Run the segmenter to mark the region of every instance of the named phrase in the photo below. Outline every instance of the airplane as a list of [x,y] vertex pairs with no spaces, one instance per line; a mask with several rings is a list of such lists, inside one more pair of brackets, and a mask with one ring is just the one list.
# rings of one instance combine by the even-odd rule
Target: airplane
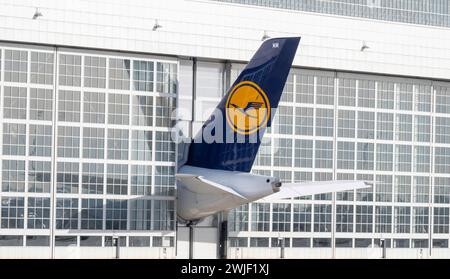
[[176,175],[178,192],[177,197],[177,214],[180,220],[189,223],[195,223],[211,215],[238,207],[244,204],[256,201],[271,201],[308,195],[342,191],[371,187],[370,183],[362,181],[326,181],[314,182],[282,183],[279,178],[275,177],[250,173],[260,145],[262,137],[266,128],[271,126],[271,120],[277,107],[301,37],[282,37],[265,40],[217,106],[210,118],[206,121],[189,145],[185,162],[181,163]]

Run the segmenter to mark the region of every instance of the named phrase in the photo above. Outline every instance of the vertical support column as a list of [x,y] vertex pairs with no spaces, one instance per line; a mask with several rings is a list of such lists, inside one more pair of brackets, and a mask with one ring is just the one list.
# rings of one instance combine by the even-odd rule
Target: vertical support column
[[118,259],[120,258],[120,238],[116,236],[115,236],[112,238],[113,246],[116,247],[115,252],[116,252],[115,254],[115,258]]
[[117,241],[116,252],[116,259],[120,259],[120,241]]
[[231,71],[232,65],[230,62],[226,62],[225,64],[223,76],[224,76],[224,85],[222,95],[225,96],[225,95],[231,86]]
[[284,259],[285,257],[285,238],[280,237],[278,240],[279,240],[280,250],[280,259]]
[[[195,68],[193,64],[194,58],[189,57],[185,58],[180,58],[178,62],[178,77],[179,79],[177,100],[177,125],[181,123],[182,138],[177,145],[177,150],[176,169],[187,161],[189,146],[188,141],[192,136],[192,126],[194,114],[193,110],[195,103],[193,99],[193,96],[195,92],[194,84],[195,80]],[[177,222],[176,228],[175,253],[177,257],[181,254],[183,254],[187,251],[183,245],[180,246],[180,239],[185,240],[179,236],[185,233],[187,238],[189,232],[184,231],[185,224]],[[178,205],[175,201],[175,211],[178,212]],[[176,181],[176,188],[178,192],[178,181]],[[185,112],[180,109],[185,109],[189,110]],[[189,239],[186,239],[186,243],[188,244]]]
[[220,213],[219,214],[218,231],[219,235],[219,239],[218,256],[219,259],[225,259],[227,258],[228,238],[228,211],[224,211]]
[[50,241],[51,255],[51,259],[55,259],[55,242],[56,220],[56,195],[57,181],[56,183],[57,175],[57,166],[56,162],[57,148],[57,96],[57,86],[59,78],[58,55],[58,49],[56,46],[54,49],[54,68],[55,76],[53,80],[53,100],[52,107],[53,111],[52,118],[52,138],[52,144],[53,148],[52,153],[52,160],[51,167],[52,173],[51,194],[51,198],[50,229]]
[[[373,172],[372,195],[372,230],[375,234],[376,230],[376,205],[375,207],[377,188],[377,181],[378,171],[376,166],[378,158],[377,156],[378,148],[378,143],[377,132],[379,128],[378,125],[378,114],[379,114],[377,101],[379,98],[379,93],[378,86],[380,81],[376,80],[374,85],[375,91],[375,99],[374,104],[375,108],[377,108],[374,114],[374,139],[373,156],[374,168]],[[385,258],[386,246],[385,240],[383,240],[383,246],[382,257]],[[372,239],[372,243],[371,247],[374,247],[374,239]],[[381,242],[382,233],[380,236],[380,240]],[[354,220],[356,223],[356,215]],[[356,207],[355,209],[354,211],[356,211]]]
[[[190,126],[190,130],[192,134],[193,139],[195,135],[193,134],[194,130],[193,126],[196,120],[196,97],[197,85],[196,81],[197,77],[197,58],[193,57],[192,60],[193,61],[192,68],[192,117],[192,121]],[[190,222],[189,225],[189,259],[193,259],[194,245],[194,230],[192,222]]]
[[434,137],[435,131],[434,127],[435,119],[436,92],[433,83],[430,87],[431,93],[430,128],[430,166],[429,179],[430,177],[429,186],[429,198],[428,200],[429,204],[428,206],[429,210],[428,215],[429,213],[429,256],[432,257],[432,253],[433,239],[432,239],[434,228],[434,209],[433,205],[434,191],[434,178],[433,180],[435,150]]
[[194,130],[194,128],[193,126],[196,120],[196,95],[197,83],[196,85],[197,73],[197,58],[193,57],[192,60],[192,119],[190,127],[190,131],[192,135],[192,137],[193,139],[195,135],[193,134]]
[[189,230],[189,259],[193,259],[194,240],[194,228],[192,223],[191,222],[188,224]]
[[385,259],[386,257],[386,239],[380,239],[381,244],[382,248],[382,258]]
[[[4,50],[0,48],[0,109],[1,107],[2,111],[0,114],[0,154],[3,154],[3,124],[4,126],[3,117],[3,113],[4,105],[3,107],[4,85],[3,86],[4,78],[4,68],[5,52]],[[3,160],[0,160],[0,169],[3,169]],[[0,171],[0,181],[3,181],[2,172],[4,171]],[[1,209],[0,211],[0,218],[1,216]],[[1,198],[0,196],[0,200],[1,202]]]
[[[337,134],[338,124],[337,126],[338,120],[338,91],[339,81],[337,75],[337,71],[334,74],[334,106],[333,115],[334,119],[333,132],[333,174],[332,179],[336,181],[337,177],[336,171],[337,169]],[[336,199],[337,193],[332,191],[332,231],[331,229],[332,235],[331,239],[332,255],[333,260],[336,256],[335,236],[336,230]]]

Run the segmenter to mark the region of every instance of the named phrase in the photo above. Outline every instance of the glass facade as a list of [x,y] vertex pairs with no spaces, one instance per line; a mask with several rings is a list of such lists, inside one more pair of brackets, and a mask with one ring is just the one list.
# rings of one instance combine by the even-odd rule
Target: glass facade
[[[393,239],[391,248],[414,248],[441,247],[442,240],[448,241],[450,197],[450,129],[447,123],[450,113],[446,108],[450,99],[445,96],[450,88],[450,83],[382,76],[320,71],[292,68],[289,76],[290,86],[285,87],[284,91],[293,97],[289,101],[282,99],[271,128],[266,133],[263,147],[259,151],[252,172],[280,177],[285,182],[359,179],[373,182],[373,188],[285,200],[275,203],[256,203],[231,211],[229,234],[235,245],[250,247],[252,237],[257,233],[260,242],[271,246],[270,238],[281,237],[290,240],[291,247],[351,247],[356,248],[377,246],[380,239]],[[241,69],[241,65],[232,65],[232,69]],[[282,111],[292,111],[287,118]],[[285,125],[296,128],[286,130]]]
[[[0,225],[0,246],[110,247],[114,236],[119,236],[122,247],[159,247],[174,244],[176,235],[175,191],[176,145],[171,141],[170,130],[175,121],[171,117],[172,110],[178,106],[178,60],[82,50],[65,51],[0,45],[0,152],[1,156]],[[387,239],[391,248],[448,248],[450,197],[450,83],[421,79],[412,79],[292,68],[272,126],[267,130],[253,168],[252,173],[277,176],[284,182],[360,179],[374,182],[373,188],[303,197],[271,203],[252,203],[229,211],[229,246],[234,247],[279,247],[278,237],[283,238],[285,247],[335,248],[342,247],[376,247],[381,239]],[[205,116],[200,114],[216,105],[227,87],[226,83],[234,80],[243,68],[241,64],[197,61],[196,67],[186,67],[179,74],[196,77],[195,99],[184,99],[194,109],[193,122],[203,123]],[[181,82],[185,95],[192,96],[192,88]]]
[[109,246],[113,235],[120,237],[121,246],[147,246],[162,247],[162,238],[170,240],[170,245],[174,246],[175,228],[175,145],[168,142],[167,136],[173,124],[169,113],[174,109],[177,97],[177,60],[162,57],[128,56],[124,54],[43,48],[12,47],[0,45],[0,103],[1,107],[0,126],[1,181],[0,200],[0,246]]
[[406,23],[446,27],[450,27],[450,3],[446,0],[309,0],[305,1],[291,0],[212,0],[215,1],[251,5],[275,8],[286,9],[344,16],[357,17]]

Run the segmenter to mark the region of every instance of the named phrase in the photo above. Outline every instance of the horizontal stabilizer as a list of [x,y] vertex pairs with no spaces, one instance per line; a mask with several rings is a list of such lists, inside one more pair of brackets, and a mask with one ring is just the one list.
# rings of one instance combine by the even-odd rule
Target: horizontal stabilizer
[[176,173],[176,178],[181,181],[188,190],[194,193],[201,194],[228,194],[240,199],[247,200],[245,197],[238,193],[234,190],[228,187],[206,179],[204,177],[188,174]]
[[366,182],[362,181],[347,181],[343,180],[341,181],[322,181],[310,182],[288,183],[283,183],[281,187],[279,192],[275,193],[264,198],[259,200],[265,202],[270,202],[283,199],[303,196],[310,195],[344,191],[371,187],[372,185]]

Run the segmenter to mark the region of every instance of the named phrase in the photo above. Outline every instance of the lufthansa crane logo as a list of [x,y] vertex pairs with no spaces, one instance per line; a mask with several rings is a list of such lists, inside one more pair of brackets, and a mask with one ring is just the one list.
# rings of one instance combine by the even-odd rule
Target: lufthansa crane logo
[[270,104],[266,94],[257,84],[249,81],[242,81],[235,86],[230,93],[226,103],[226,118],[229,125],[233,130],[241,134],[251,134],[257,131],[266,125],[270,114]]

